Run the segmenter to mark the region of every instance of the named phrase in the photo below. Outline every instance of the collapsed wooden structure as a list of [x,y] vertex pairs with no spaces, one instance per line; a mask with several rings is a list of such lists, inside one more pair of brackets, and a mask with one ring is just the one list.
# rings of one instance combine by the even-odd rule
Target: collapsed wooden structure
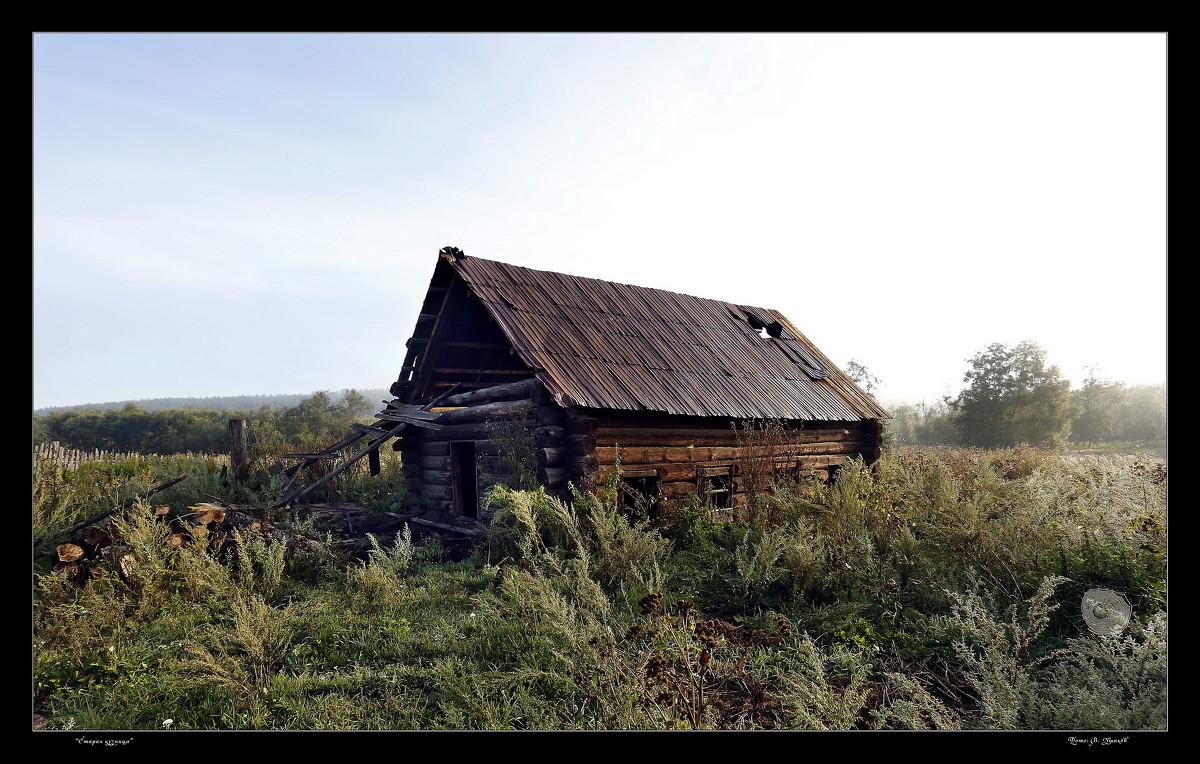
[[826,478],[848,460],[859,456],[869,463],[879,458],[881,421],[890,415],[812,345],[782,314],[772,310],[516,266],[472,257],[448,246],[441,251],[398,379],[390,390],[398,399],[389,406],[407,417],[401,424],[388,424],[375,439],[397,438],[392,448],[401,452],[409,505],[477,517],[481,493],[496,482],[516,486],[523,472],[560,498],[596,480],[602,469],[618,465],[627,501],[656,502],[696,492],[718,508],[742,506],[770,472],[815,473]]

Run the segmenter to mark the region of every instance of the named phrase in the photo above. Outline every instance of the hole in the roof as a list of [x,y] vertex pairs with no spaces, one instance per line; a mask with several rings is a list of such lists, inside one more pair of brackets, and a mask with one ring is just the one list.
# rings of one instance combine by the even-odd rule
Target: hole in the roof
[[763,327],[758,330],[759,336],[766,339],[772,338],[768,331],[767,327]]

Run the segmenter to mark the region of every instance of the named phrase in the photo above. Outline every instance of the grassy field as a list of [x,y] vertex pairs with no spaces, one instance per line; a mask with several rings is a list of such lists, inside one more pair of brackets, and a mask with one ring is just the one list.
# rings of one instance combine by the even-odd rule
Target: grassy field
[[[1166,725],[1166,465],[1149,455],[1070,454],[1021,449],[986,451],[902,448],[889,451],[873,471],[849,465],[834,485],[787,483],[762,496],[736,522],[716,521],[698,501],[679,507],[657,526],[618,513],[609,484],[564,505],[538,492],[492,491],[488,534],[465,554],[404,532],[347,543],[313,522],[273,518],[273,525],[215,541],[197,528],[180,543],[169,523],[216,495],[263,516],[272,487],[269,483],[231,491],[221,484],[219,465],[196,457],[37,472],[34,497],[35,557],[33,703],[45,729],[107,730],[682,729],[1163,729]],[[192,477],[109,522],[105,553],[74,579],[50,571],[56,531],[184,471]],[[1086,591],[1116,591],[1130,604],[1130,621],[1118,634],[1092,634],[1080,606]],[[395,493],[362,487],[358,496],[386,511]]]

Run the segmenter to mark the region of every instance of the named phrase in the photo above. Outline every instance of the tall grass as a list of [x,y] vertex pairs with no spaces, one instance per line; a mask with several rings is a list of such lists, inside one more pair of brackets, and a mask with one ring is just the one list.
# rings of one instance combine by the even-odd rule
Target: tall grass
[[[138,505],[108,521],[120,553],[104,557],[85,581],[38,573],[34,595],[34,701],[52,729],[158,729],[168,717],[180,729],[1156,729],[1166,724],[1166,466],[1111,457],[1085,459],[1029,449],[986,451],[900,449],[872,468],[849,463],[834,484],[779,483],[760,495],[755,517],[730,522],[694,499],[664,528],[624,515],[602,491],[564,504],[540,491],[493,490],[489,536],[464,560],[445,562],[438,544],[420,544],[406,528],[391,538],[369,537],[361,558],[347,557],[311,526],[278,519],[290,542],[241,531],[219,549],[200,530],[182,547],[168,543],[169,529],[149,506]],[[223,489],[219,472],[195,461],[121,473],[119,466],[40,475],[33,511],[44,529],[62,528],[162,480],[172,468],[194,471],[199,480],[161,497],[177,513]],[[1093,636],[1080,616],[1080,596],[1091,587],[1123,592],[1134,608],[1130,625],[1117,636]]]

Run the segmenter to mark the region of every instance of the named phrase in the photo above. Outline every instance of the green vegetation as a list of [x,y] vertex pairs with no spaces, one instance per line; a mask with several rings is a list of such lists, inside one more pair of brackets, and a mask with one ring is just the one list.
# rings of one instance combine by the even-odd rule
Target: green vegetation
[[983,447],[1011,446],[1021,443],[1051,447],[1063,444],[1070,429],[1072,412],[1069,381],[1061,379],[1058,367],[1045,365],[1045,353],[1033,342],[1027,341],[1010,348],[996,342],[970,360],[972,367],[963,378],[967,385],[954,402],[956,428],[960,445]]
[[[222,411],[253,411],[266,407],[272,409],[287,409],[298,405],[309,395],[295,394],[253,395],[157,398],[40,408],[33,411],[36,416],[71,411],[99,411],[120,410],[132,404],[142,410],[152,412],[167,409],[196,409]],[[358,390],[370,401],[382,401],[392,397],[386,388]]]
[[[1011,348],[996,342],[970,359],[971,366],[964,376],[965,387],[957,396],[930,403],[897,405],[892,411],[894,418],[888,422],[887,436],[892,443],[926,446],[1009,447],[1021,444],[1058,449],[1070,443],[1079,448],[1109,450],[1104,446],[1115,446],[1121,452],[1150,449],[1163,453],[1166,439],[1166,384],[1134,386],[1099,378],[1093,368],[1079,389],[1072,390],[1056,366],[1047,366],[1045,352],[1035,343],[1027,340]],[[846,372],[869,392],[880,382],[863,365],[851,360]]]
[[[125,556],[105,555],[81,582],[49,572],[50,539],[36,550],[34,704],[49,729],[764,729],[1163,729],[1166,724],[1166,465],[1118,457],[1081,457],[1023,447],[989,450],[889,449],[875,470],[849,463],[833,485],[786,483],[760,495],[753,515],[718,523],[699,500],[679,508],[658,527],[620,514],[611,483],[564,504],[538,490],[495,489],[490,495],[490,531],[465,558],[449,559],[445,547],[399,534],[367,537],[358,552],[297,519],[270,518],[284,537],[246,530],[216,547],[198,531],[182,547],[169,544],[170,520],[215,495],[267,512],[272,484],[224,487],[216,459],[175,457],[36,474],[34,516],[43,536],[129,497],[135,489],[185,471],[193,477],[153,499],[171,508],[165,519],[141,504],[106,524]],[[1117,636],[1093,636],[1079,612],[1082,592],[1096,587],[1120,591],[1133,607],[1132,622]],[[344,487],[372,497],[367,478]]]
[[252,440],[260,444],[259,451],[265,454],[284,453],[278,447],[287,442],[288,446],[312,445],[323,439],[317,450],[341,439],[352,422],[360,420],[381,408],[380,402],[351,389],[336,395],[321,391],[300,400],[291,408],[274,408],[266,404],[253,411],[240,409],[192,408],[147,409],[130,402],[119,409],[77,408],[33,416],[33,444],[59,441],[63,447],[89,451],[96,449],[121,453],[164,454],[186,453],[223,453],[227,451],[226,440],[228,421],[233,418],[247,419]]

